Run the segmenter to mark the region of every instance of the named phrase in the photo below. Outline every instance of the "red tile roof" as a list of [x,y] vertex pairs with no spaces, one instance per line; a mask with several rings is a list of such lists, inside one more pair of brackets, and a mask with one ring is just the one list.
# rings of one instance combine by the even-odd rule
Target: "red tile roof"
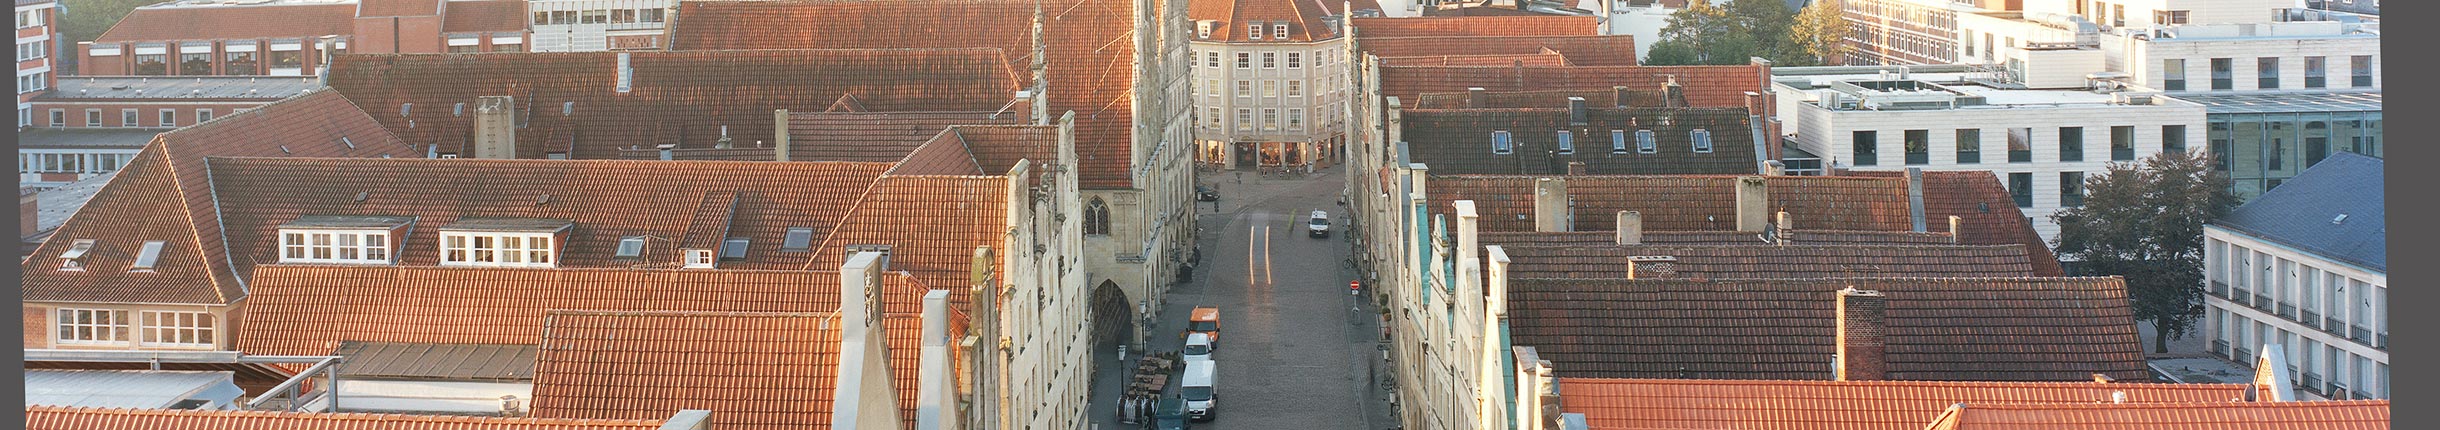
[[893,177],[914,176],[976,176],[984,173],[977,164],[972,154],[968,152],[962,139],[956,134],[943,131],[928,142],[910,152],[884,175]]
[[[1567,176],[1568,195],[1576,201],[1574,231],[1614,231],[1616,211],[1640,211],[1645,231],[1725,231],[1735,229],[1735,176]],[[1883,231],[1911,230],[1905,180],[1887,178],[1770,176],[1766,186],[1772,212],[1789,211],[1796,229]],[[1534,176],[1508,175],[1431,176],[1427,188],[1433,213],[1455,213],[1451,203],[1458,200],[1474,200],[1480,215],[1480,231],[1532,231]]]
[[[1424,93],[1419,95],[1416,101],[1410,104],[1410,109],[1520,108],[1546,108],[1556,106],[1566,106],[1570,97],[1584,98],[1588,107],[1617,107],[1618,93],[1613,89],[1579,89],[1575,90],[1494,91],[1484,91],[1479,107],[1471,92]],[[1626,106],[1652,108],[1669,106],[1665,91],[1657,88],[1628,89]]]
[[521,0],[483,0],[479,1],[452,1],[448,3],[442,31],[448,32],[524,32],[530,15],[527,13],[526,2]]
[[[1359,38],[1358,50],[1383,58],[1427,56],[1470,55],[1518,55],[1556,53],[1565,56],[1570,64],[1586,66],[1636,66],[1635,43],[1630,35],[1576,35],[1367,37]],[[1508,66],[1504,64],[1484,64],[1495,66]]]
[[[473,105],[483,96],[512,96],[524,128],[517,130],[518,158],[544,158],[547,152],[564,152],[574,159],[615,159],[622,148],[648,149],[671,142],[682,148],[711,148],[724,130],[741,147],[772,139],[773,109],[816,110],[849,93],[876,110],[993,111],[1009,104],[1016,89],[1016,76],[1000,52],[986,49],[842,49],[826,50],[359,55],[339,56],[330,70],[330,87],[347,95],[404,141],[419,145],[437,145],[446,153],[472,143]],[[628,55],[632,72],[630,92],[617,93],[618,57]],[[469,105],[461,116],[456,105]]]
[[904,158],[917,147],[936,138],[944,130],[954,125],[1023,124],[1022,112],[975,111],[971,112],[813,112],[805,113],[791,112],[789,127],[791,131],[791,159],[809,161],[875,161],[894,162]]
[[1539,53],[1535,54],[1456,55],[1383,57],[1378,64],[1387,65],[1414,66],[1508,66],[1515,65],[1544,67],[1553,66],[1569,66],[1568,57],[1557,53]]
[[[1188,18],[1194,21],[1216,21],[1209,38],[1196,39],[1235,42],[1307,42],[1332,39],[1340,36],[1339,29],[1332,27],[1323,20],[1323,16],[1346,15],[1341,9],[1345,4],[1337,1],[1323,0],[1194,0],[1189,3]],[[1354,10],[1378,10],[1382,7],[1374,0],[1353,1]],[[1247,24],[1262,23],[1261,38],[1251,38],[1246,31]],[[1278,39],[1273,24],[1289,22],[1287,39]]]
[[[610,419],[665,416],[682,409],[709,410],[713,428],[818,429],[829,427],[842,332],[832,313],[652,312],[553,311],[549,316],[534,392],[534,415],[542,417]],[[913,422],[918,388],[921,318],[908,315],[891,315],[883,321],[903,421]],[[952,324],[953,338],[963,326]]]
[[[612,420],[435,415],[257,411],[77,408],[29,405],[26,410],[26,425],[29,430],[102,430],[125,429],[156,430],[189,429],[302,430],[651,430],[661,428],[670,414],[640,419]],[[721,415],[716,413],[711,416],[717,420]]]
[[[301,265],[267,265],[257,269],[243,329],[235,333],[236,350],[258,355],[312,355],[329,353],[342,341],[534,345],[543,342],[547,310],[799,312],[833,313],[839,306],[838,271],[771,270],[599,269],[532,269]],[[900,273],[885,278],[887,314],[918,314],[926,286]],[[965,294],[951,294],[953,308],[958,306]]]
[[1955,405],[1941,414],[1927,430],[2063,430],[2121,428],[2172,430],[2305,429],[2328,430],[2383,430],[2391,428],[2389,400],[2265,402],[2147,403],[2108,404],[2074,403],[2021,403],[2016,399],[1995,399],[1988,403],[1967,402]]
[[[1664,108],[1616,108],[1587,102],[1582,125],[1573,124],[1566,99],[1556,104],[1513,109],[1411,109],[1401,112],[1408,161],[1427,164],[1434,175],[1542,174],[1568,174],[1571,162],[1585,162],[1585,173],[1597,175],[1755,174],[1759,168],[1749,115],[1741,108],[1668,109]],[[1655,144],[1653,154],[1634,150],[1637,131],[1652,131]],[[1499,131],[1510,132],[1510,154],[1493,153],[1492,135]],[[1713,144],[1707,152],[1697,152],[1694,130],[1703,130]],[[1558,131],[1568,131],[1574,149],[1572,154],[1560,154]],[[1627,145],[1625,151],[1613,150],[1619,144]]]
[[[1692,107],[1745,107],[1744,92],[1766,92],[1768,73],[1761,65],[1713,66],[1576,66],[1572,67],[1456,66],[1401,66],[1380,66],[1382,95],[1398,97],[1402,104],[1412,104],[1421,93],[1460,92],[1477,87],[1492,91],[1548,90],[1608,90],[1615,86],[1627,86],[1633,89],[1658,89],[1673,76],[1683,87],[1684,96]],[[1582,59],[1570,56],[1571,61],[1582,63]]]
[[[23,283],[25,301],[224,304],[245,295],[222,242],[220,214],[207,172],[206,157],[231,156],[286,157],[418,157],[337,92],[319,91],[159,135],[98,192],[83,210],[63,223],[52,237],[66,239],[46,242],[33,253]],[[84,257],[84,271],[60,271],[58,257],[77,239],[96,239],[96,247]],[[144,241],[167,241],[153,272],[132,272],[128,270]]]
[[1479,16],[1475,17],[1376,18],[1355,18],[1351,21],[1360,40],[1385,37],[1439,36],[1573,36],[1597,34],[1598,22],[1592,16]]
[[442,9],[442,0],[357,0],[357,17],[406,17],[429,16],[440,14]]
[[[2036,276],[2060,276],[2064,273],[2053,251],[2032,227],[2031,221],[2014,204],[2013,199],[1996,174],[1986,171],[1926,171],[1924,175],[1924,202],[1928,229],[1945,231],[1947,216],[1960,216],[1960,244],[2022,244],[2034,259]],[[1853,172],[1854,176],[1891,177],[1904,178],[1903,172]]]
[[[304,160],[233,158],[212,160],[212,178],[229,248],[241,275],[254,265],[278,262],[279,226],[305,216],[403,216],[416,218],[408,236],[391,239],[401,246],[394,259],[401,266],[429,266],[439,264],[439,230],[467,218],[530,218],[571,220],[575,226],[571,236],[564,238],[556,263],[561,267],[628,267],[639,264],[676,265],[681,256],[676,246],[649,246],[640,260],[617,260],[613,254],[621,237],[644,235],[672,240],[683,240],[697,220],[698,206],[710,196],[735,195],[735,209],[724,228],[711,229],[751,241],[744,261],[720,262],[720,268],[800,269],[810,254],[783,252],[780,247],[789,228],[811,228],[815,239],[828,235],[890,163],[780,163],[693,161],[416,159]],[[976,196],[943,196],[952,199],[982,199],[1000,195],[997,190]]]
[[1831,378],[1829,357],[1835,352],[1835,290],[1850,287],[1887,293],[1885,379],[1960,381],[2085,381],[2098,372],[2122,381],[2149,380],[2124,284],[2119,278],[2025,278],[2003,279],[1918,278],[1846,278],[1719,281],[1649,280],[1512,279],[1508,290],[1513,345],[1536,347],[1562,377],[1816,380]]
[[[1560,410],[1566,413],[1583,413],[1592,429],[1641,428],[1729,428],[1761,430],[1920,430],[1953,403],[1966,402],[2019,402],[2083,408],[2092,403],[2110,401],[2113,392],[2126,392],[2129,400],[2145,407],[2166,406],[2155,402],[2221,402],[2244,396],[2245,384],[2168,384],[2069,382],[1995,382],[1712,380],[1559,378]],[[2116,425],[2078,428],[2123,428]],[[2248,403],[2218,403],[2232,407]]]
[[[1879,232],[1800,229],[1792,232],[1791,243],[1807,245],[1947,245],[1955,243],[1947,232]],[[1520,246],[1568,246],[1615,245],[1615,231],[1539,232],[1515,231],[1511,232],[1479,232],[1480,242],[1489,245]],[[1722,245],[1757,244],[1761,241],[1754,232],[1644,231],[1642,238],[1643,243],[1653,245],[1718,246]]]
[[1684,279],[1765,279],[1849,277],[2032,277],[2031,263],[2022,247],[2011,245],[1921,245],[1899,246],[1873,245],[1762,245],[1749,233],[1747,242],[1732,246],[1713,244],[1689,245],[1664,245],[1518,246],[1485,240],[1484,245],[1501,245],[1512,260],[1510,269],[1512,278],[1627,279],[1632,256],[1674,256],[1674,277]]
[[[783,1],[683,2],[671,32],[673,49],[862,48],[981,47],[1002,49],[1013,70],[1026,70],[1032,55],[1031,19],[1037,3],[1017,0],[959,0],[947,3],[852,0],[787,0]],[[1134,157],[1149,154],[1134,154],[1131,88],[1137,78],[1131,68],[1137,47],[1133,45],[1131,13],[1138,2],[1119,0],[1056,0],[1038,4],[1045,15],[1048,116],[1075,111],[1080,184],[1085,190],[1131,188]],[[906,110],[876,106],[875,111]],[[997,110],[998,104],[979,110]],[[1019,80],[1031,83],[1030,75]]]
[[285,38],[310,38],[328,35],[350,35],[353,31],[353,20],[357,8],[356,4],[287,4],[252,6],[142,7],[135,9],[95,39],[95,43],[148,42],[194,40],[243,40]]
[[[985,245],[997,251],[1007,251],[1009,178],[997,176],[891,176],[877,181],[840,225],[814,248],[814,255],[803,268],[810,270],[839,267],[848,258],[844,248],[850,245],[890,245],[890,270],[905,270],[926,284],[947,288],[964,287],[971,283],[974,249]],[[973,220],[1002,220],[998,222],[977,222]]]

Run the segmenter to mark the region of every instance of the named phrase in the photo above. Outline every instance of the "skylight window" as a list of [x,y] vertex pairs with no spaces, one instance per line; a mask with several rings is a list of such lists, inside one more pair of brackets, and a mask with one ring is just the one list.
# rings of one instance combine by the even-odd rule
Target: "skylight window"
[[1696,129],[1690,132],[1693,143],[1693,150],[1698,153],[1709,153],[1713,151],[1713,147],[1711,135],[1706,129]]
[[646,236],[627,236],[621,238],[615,251],[614,258],[639,258],[643,249],[646,244]]
[[724,261],[737,261],[746,259],[746,255],[749,245],[749,239],[732,237],[724,240],[720,253],[720,259]]
[[1654,133],[1649,130],[1640,130],[1636,131],[1637,149],[1638,153],[1651,154],[1657,152],[1657,146]]
[[91,251],[95,245],[95,240],[91,239],[80,239],[75,241],[70,249],[62,253],[61,258],[63,260],[61,270],[82,270],[82,262],[81,258]]
[[1568,130],[1560,130],[1556,132],[1558,149],[1557,153],[1563,155],[1575,154],[1575,148],[1572,137],[1572,132]]
[[143,244],[137,257],[131,268],[132,271],[151,271],[155,266],[165,245],[165,241],[148,241]]
[[1514,149],[1510,132],[1504,130],[1492,131],[1492,152],[1496,155],[1503,155],[1512,154]]
[[1611,135],[1613,142],[1612,154],[1624,154],[1628,153],[1626,141],[1626,134],[1624,130],[1617,130],[1613,129]]
[[808,252],[810,249],[813,232],[811,228],[799,227],[788,229],[784,238],[782,248],[782,252]]

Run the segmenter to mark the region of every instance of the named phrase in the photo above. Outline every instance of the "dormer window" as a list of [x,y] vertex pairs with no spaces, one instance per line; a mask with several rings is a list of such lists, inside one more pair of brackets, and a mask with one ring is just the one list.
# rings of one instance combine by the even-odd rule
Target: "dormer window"
[[531,267],[544,268],[557,267],[559,247],[573,227],[572,221],[553,219],[485,218],[481,219],[462,219],[448,227],[441,228],[441,266]]
[[784,238],[781,250],[783,252],[809,252],[810,250],[813,233],[812,228],[799,227],[788,229]]
[[1690,134],[1693,144],[1693,151],[1699,153],[1709,153],[1713,151],[1713,146],[1710,133],[1705,129],[1694,129]]
[[95,247],[95,239],[80,239],[73,242],[71,248],[61,254],[62,263],[61,270],[68,271],[82,271],[84,263],[82,258]]
[[1513,153],[1513,144],[1510,133],[1505,130],[1492,131],[1492,152],[1496,155],[1505,155]]
[[627,236],[621,238],[615,251],[614,258],[627,259],[631,259],[640,258],[647,239],[645,236]]
[[376,216],[306,216],[280,226],[280,263],[391,264],[397,249],[396,237],[402,236],[413,218]]
[[1198,39],[1209,39],[1216,23],[1215,21],[1205,20],[1200,20],[1198,23]]
[[1288,40],[1288,25],[1284,23],[1278,23],[1273,26],[1274,39],[1281,40]]
[[720,260],[725,261],[741,261],[746,259],[748,247],[750,243],[749,239],[732,237],[724,240],[720,252]]
[[1263,29],[1261,24],[1257,22],[1258,23],[1249,23],[1247,27],[1248,38],[1251,40],[1261,40],[1263,37]]
[[1575,153],[1575,146],[1573,145],[1572,132],[1568,130],[1559,130],[1556,132],[1557,142],[1557,153],[1563,155],[1570,155]]
[[165,246],[165,241],[147,241],[142,245],[136,259],[131,266],[130,271],[141,271],[148,272],[154,269]]
[[1626,141],[1626,134],[1624,130],[1617,130],[1613,129],[1611,134],[1613,141],[1613,154],[1624,154],[1628,153]]
[[715,267],[714,262],[714,250],[704,249],[691,249],[687,251],[684,268],[699,268],[706,269]]
[[1649,130],[1636,130],[1637,152],[1645,154],[1652,154],[1657,152],[1657,145],[1654,133]]

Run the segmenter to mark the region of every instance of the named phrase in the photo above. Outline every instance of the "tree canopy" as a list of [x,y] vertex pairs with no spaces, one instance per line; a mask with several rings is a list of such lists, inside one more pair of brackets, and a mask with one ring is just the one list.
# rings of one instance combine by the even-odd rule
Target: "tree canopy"
[[[1835,52],[1843,34],[1824,35],[1824,30],[1806,26],[1804,19],[1813,19],[1812,25],[1834,27],[1837,32],[1844,33],[1844,22],[1833,1],[1817,1],[1800,16],[1779,0],[1732,0],[1723,5],[1714,5],[1707,1],[1697,0],[1667,18],[1667,25],[1660,33],[1661,39],[1653,44],[1643,62],[1655,65],[1727,65],[1744,64],[1754,57],[1761,57],[1781,65],[1805,65],[1822,64],[1822,52]],[[1830,46],[1814,46],[1826,39]]]
[[2117,275],[2124,276],[2136,319],[2154,322],[2157,352],[2166,352],[2167,339],[2179,337],[2191,332],[2202,314],[2203,276],[2203,225],[2229,213],[2238,203],[2226,174],[2213,169],[2211,156],[2196,152],[2159,153],[2138,163],[2115,163],[2108,171],[2086,180],[2084,205],[2065,208],[2051,216],[2061,228],[2055,248],[2061,256],[2078,260],[2086,275]]

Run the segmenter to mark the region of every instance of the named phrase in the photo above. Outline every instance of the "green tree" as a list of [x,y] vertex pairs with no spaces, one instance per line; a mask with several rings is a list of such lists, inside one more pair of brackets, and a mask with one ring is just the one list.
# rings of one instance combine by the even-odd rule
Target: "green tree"
[[[63,9],[58,16],[60,30],[65,41],[57,41],[59,60],[63,62],[73,62],[78,53],[77,42],[92,41],[119,21],[137,7],[161,2],[163,0],[62,0]],[[64,75],[69,73],[55,72]]]
[[2115,163],[2101,175],[2089,178],[2084,185],[2087,194],[2083,205],[2060,210],[2051,217],[2062,227],[2055,248],[2061,256],[2080,260],[2085,273],[2096,275],[2124,276],[2135,319],[2154,323],[2156,352],[2167,353],[2167,340],[2191,333],[2202,314],[2203,278],[2203,225],[2227,214],[2238,204],[2227,175],[2212,168],[2212,156],[2191,152],[2157,154],[2138,163]]
[[1788,41],[1795,14],[1782,0],[1731,0],[1727,6],[1731,13],[1740,19],[1743,26],[1740,31],[1747,34],[1756,45],[1755,56],[1768,59],[1776,64],[1803,54]]
[[[1663,56],[1656,62],[1648,52],[1646,63],[1661,65],[1716,64],[1742,64],[1757,53],[1753,37],[1747,30],[1747,23],[1728,9],[1697,0],[1690,2],[1689,6],[1674,13],[1667,20],[1668,25],[1661,32],[1661,40],[1654,44],[1651,52],[1670,52],[1670,56]],[[1690,54],[1678,59],[1679,53]]]
[[1802,56],[1791,55],[1789,65],[1807,65],[1836,64],[1842,59],[1848,48],[1844,41],[1849,29],[1842,13],[1838,0],[1815,0],[1793,19],[1791,30],[1787,33],[1789,46]]

